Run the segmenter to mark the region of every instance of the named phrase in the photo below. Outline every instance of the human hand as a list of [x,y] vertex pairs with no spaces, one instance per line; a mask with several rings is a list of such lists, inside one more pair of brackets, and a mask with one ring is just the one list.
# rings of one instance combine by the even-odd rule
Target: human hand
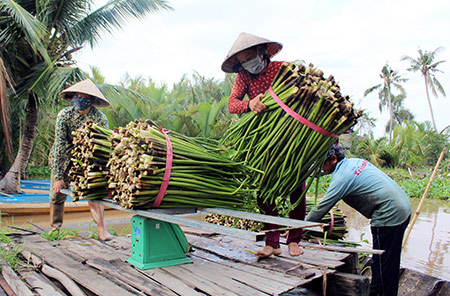
[[264,96],[264,94],[259,94],[249,102],[249,107],[252,112],[256,114],[258,114],[266,110],[267,108],[267,106],[261,102],[261,100]]
[[57,194],[61,193],[61,189],[66,188],[66,186],[63,180],[55,180],[54,184],[53,185],[53,191]]

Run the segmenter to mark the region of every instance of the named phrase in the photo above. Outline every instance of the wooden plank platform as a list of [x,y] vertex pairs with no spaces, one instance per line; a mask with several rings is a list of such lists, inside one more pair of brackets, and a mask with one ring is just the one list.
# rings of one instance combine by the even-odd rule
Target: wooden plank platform
[[[201,220],[191,219],[178,214],[197,214],[200,212],[221,214],[222,215],[229,215],[240,218],[248,218],[257,221],[276,224],[296,228],[307,228],[319,231],[323,231],[324,224],[301,220],[291,219],[260,214],[243,212],[239,211],[219,208],[172,208],[166,209],[162,208],[142,210],[125,209],[125,208],[108,200],[92,200],[92,202],[108,207],[137,215],[143,217],[149,218],[175,224],[182,226],[186,226],[204,230],[253,241],[264,241],[266,232],[257,232],[210,223]],[[71,194],[66,189],[63,193]]]
[[[344,265],[349,253],[305,248],[305,253],[298,257],[289,257],[286,244],[282,246],[283,252],[281,256],[260,259],[249,251],[255,250],[262,247],[263,243],[250,241],[233,237],[202,232],[196,234],[188,229],[184,232],[193,249],[187,255],[193,263],[154,269],[140,270],[126,262],[131,252],[131,239],[126,237],[114,237],[112,241],[104,242],[88,238],[75,238],[67,240],[50,242],[43,239],[38,235],[12,235],[13,242],[38,257],[47,265],[62,272],[71,279],[88,295],[197,295],[306,295],[304,287],[315,281],[321,282],[325,275],[332,275],[336,269]],[[31,291],[53,290],[58,291],[62,287],[54,279],[48,278],[37,267],[27,267],[18,274]]]

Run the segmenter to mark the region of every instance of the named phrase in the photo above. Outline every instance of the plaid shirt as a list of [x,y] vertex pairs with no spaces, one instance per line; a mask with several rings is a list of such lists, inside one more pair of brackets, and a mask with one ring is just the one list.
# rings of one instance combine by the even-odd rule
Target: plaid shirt
[[72,132],[77,130],[79,128],[86,122],[90,120],[99,125],[104,127],[108,127],[108,121],[105,115],[99,110],[92,106],[88,113],[84,115],[80,113],[75,107],[71,106],[63,109],[58,113],[56,122],[55,133],[55,140],[50,152],[49,159],[49,164],[55,179],[62,180],[69,169],[71,162],[71,151],[73,147],[72,138],[73,140]]
[[[264,94],[271,85],[273,80],[281,66],[283,62],[281,61],[271,61],[264,71],[256,76],[251,74],[247,71],[243,71],[238,74],[229,99],[228,105],[228,109],[230,113],[243,113],[249,111],[248,107],[249,101],[255,97],[260,94]],[[246,94],[249,98],[249,100],[243,100]]]

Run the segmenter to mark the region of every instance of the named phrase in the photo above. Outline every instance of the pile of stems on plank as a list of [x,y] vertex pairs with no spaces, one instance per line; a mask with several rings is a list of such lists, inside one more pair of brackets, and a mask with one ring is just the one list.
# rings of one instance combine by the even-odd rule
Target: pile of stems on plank
[[[305,229],[304,231],[302,240],[308,240],[316,243],[318,238],[322,242],[326,241],[329,244],[338,242],[342,244],[342,240],[347,232],[348,232],[345,220],[345,216],[339,208],[338,206],[333,206],[333,229],[331,230],[329,225],[324,229],[324,233]],[[256,231],[260,231],[263,223],[249,219],[237,218],[229,216],[209,213],[205,217],[205,221],[216,224],[245,230]],[[308,198],[306,200],[306,209],[307,213],[316,206],[314,198]],[[331,225],[331,214],[327,213],[320,222],[326,224]],[[284,217],[288,218],[287,208],[279,208],[279,213]],[[282,207],[279,203],[278,207]]]
[[110,142],[111,130],[107,129],[95,124],[91,121],[87,121],[83,126],[73,133],[73,146],[71,159],[72,163],[69,173],[69,177],[71,180],[71,186],[73,193],[73,201],[77,201],[81,199],[99,199],[104,198],[108,195],[106,174],[108,173],[106,165],[112,151]]
[[[333,137],[324,135],[299,122],[280,107],[267,91],[262,101],[267,107],[267,111],[256,115],[250,112],[244,115],[235,125],[230,128],[221,140],[221,144],[236,150],[233,160],[246,163],[250,166],[265,173],[255,175],[254,180],[258,189],[258,194],[264,198],[266,202],[275,203],[277,197],[287,197],[290,193],[299,188],[308,177],[316,175],[320,170],[328,150],[337,139]],[[342,96],[338,85],[332,76],[325,79],[322,71],[316,69],[311,64],[307,67],[290,63],[283,63],[273,81],[272,88],[279,98],[283,102],[299,115],[325,130],[337,135],[343,134],[355,124],[360,114],[354,110],[348,96]],[[305,191],[309,188],[310,182]]]
[[[255,190],[249,186],[248,177],[250,168],[240,163],[233,161],[217,152],[221,148],[212,142],[200,141],[171,132],[168,134],[173,150],[173,160],[168,186],[163,199],[159,207],[215,207],[239,209],[244,209],[249,198],[253,198]],[[151,120],[143,121],[136,120],[125,127],[115,128],[111,136],[112,150],[108,164],[109,172],[108,179],[109,187],[113,192],[113,200],[125,208],[151,208],[160,190],[166,168],[167,155],[166,136]]]

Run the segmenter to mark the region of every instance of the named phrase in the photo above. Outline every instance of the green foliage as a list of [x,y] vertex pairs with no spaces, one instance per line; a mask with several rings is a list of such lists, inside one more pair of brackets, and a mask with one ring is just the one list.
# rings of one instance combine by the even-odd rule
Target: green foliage
[[[20,247],[17,244],[16,246],[12,248],[8,245],[7,245],[0,248],[0,256],[10,265],[13,270],[16,270],[18,265],[18,261],[20,261],[20,259],[18,259],[18,255],[21,251]],[[4,232],[0,230],[0,243],[8,244],[12,241]]]
[[384,165],[385,161],[383,155],[386,157],[386,149],[388,141],[385,137],[380,137],[382,138],[375,139],[372,133],[367,137],[360,138],[356,140],[356,147],[350,149],[356,157],[358,157],[369,160],[372,163],[377,166]]
[[26,179],[35,180],[45,180],[50,178],[51,172],[50,168],[47,166],[34,165],[33,163],[29,163],[26,170],[25,177]]
[[0,242],[3,243],[7,243],[11,242],[11,240],[5,233],[1,232],[0,233]]
[[[170,89],[166,84],[159,85],[150,79],[145,79],[141,77],[133,78],[126,76],[125,80],[121,82],[120,88],[102,86],[102,90],[111,103],[110,107],[101,109],[109,119],[110,127],[125,126],[128,122],[138,119],[150,119],[165,128],[192,137],[206,137],[216,139],[220,138],[233,121],[239,118],[235,115],[231,115],[226,109],[230,88],[227,82],[208,79],[196,73],[189,79],[184,77]],[[97,70],[96,75],[100,75]]]
[[[49,152],[54,142],[55,128],[56,117],[60,110],[70,105],[70,103],[63,99],[59,99],[52,105],[42,105],[39,113],[37,126],[36,127],[36,131],[35,140],[33,144],[33,148],[29,164],[28,166],[32,165],[36,167],[44,167],[48,165]],[[45,171],[41,172],[37,172],[38,176],[37,177],[41,176],[44,177]],[[27,175],[26,178],[33,178]],[[27,167],[28,172],[29,167]]]
[[[329,186],[329,184],[331,180],[331,174],[327,174],[329,175],[319,176],[321,177],[317,179],[314,179],[312,184],[308,190],[306,195],[313,195],[315,196],[316,194],[320,196],[326,193],[327,190]],[[306,182],[307,182],[307,184],[311,181],[310,177]],[[317,183],[318,180],[318,185]]]
[[[36,114],[41,122],[46,119],[39,117],[39,111],[55,103],[59,92],[70,84],[86,78],[79,68],[74,66],[76,62],[72,60],[72,53],[88,44],[92,46],[106,33],[111,33],[131,19],[139,19],[151,12],[172,9],[164,0],[126,0],[109,2],[94,9],[92,2],[87,0],[71,1],[23,0],[19,1],[0,1],[0,41],[1,47],[0,58],[4,72],[10,77],[1,77],[7,89],[0,93],[2,123],[7,122],[4,127],[0,122],[2,131],[0,137],[4,145],[0,146],[0,163],[2,170],[12,163],[6,156],[6,146],[13,145],[13,153],[18,151],[19,143],[25,156],[29,154],[35,136]],[[53,142],[47,138],[55,125],[44,123],[36,133],[42,142],[36,144],[33,158],[41,164],[46,160],[46,152]],[[28,157],[18,158],[21,174],[27,165]],[[19,141],[22,136],[29,141]],[[5,82],[11,80],[11,84]]]
[[[413,171],[409,172],[408,170],[400,168],[380,168],[401,187],[409,197],[422,197],[428,184],[431,175],[430,171]],[[427,195],[428,198],[434,198],[444,200],[450,200],[450,171],[441,168],[440,172],[435,177]],[[320,178],[317,192],[319,196],[322,196],[328,188],[331,179],[331,175],[327,175]],[[307,194],[310,196],[316,194],[316,186],[314,183],[309,189]]]
[[410,174],[407,170],[399,168],[384,168],[382,169],[384,173],[394,180],[398,182],[399,181],[407,180],[411,179],[412,171]]
[[401,125],[395,126],[392,137],[390,141],[383,137],[375,140],[372,134],[367,137],[360,137],[353,134],[352,146],[350,149],[351,154],[361,158],[367,159],[377,166],[393,168],[398,167],[413,167],[434,166],[437,161],[444,146],[449,144],[449,138],[448,134],[437,134],[431,127],[429,123],[418,123],[414,121],[406,121]]
[[63,227],[58,230],[50,230],[46,231],[41,234],[41,237],[49,241],[55,241],[67,239],[76,237],[80,237],[77,231],[71,229],[67,229]]
[[18,245],[14,246],[16,247],[10,248],[0,248],[0,255],[10,266],[13,270],[17,270],[18,266],[19,268],[19,263],[21,260],[19,257],[21,251],[21,247]]
[[[427,194],[427,198],[435,198],[445,200],[450,200],[450,179],[447,173],[447,176],[434,179]],[[416,197],[421,198],[423,195],[429,182],[429,175],[428,177],[418,180],[406,180],[398,181],[399,186],[404,190],[409,197]]]

